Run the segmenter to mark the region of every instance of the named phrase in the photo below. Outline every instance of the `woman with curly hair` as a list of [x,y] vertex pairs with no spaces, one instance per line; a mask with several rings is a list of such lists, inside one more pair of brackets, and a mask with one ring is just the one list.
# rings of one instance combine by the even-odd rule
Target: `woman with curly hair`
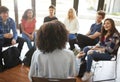
[[68,35],[68,31],[66,29],[64,24],[59,21],[50,21],[52,22],[47,22],[43,24],[37,32],[37,43],[36,41],[37,47],[38,48],[34,53],[32,58],[31,65],[29,75],[30,80],[32,76],[37,77],[56,78],[64,78],[71,77],[75,76],[76,72],[75,65],[76,67],[75,62],[75,57],[73,52],[67,49],[65,49],[66,44],[68,37],[67,39]]

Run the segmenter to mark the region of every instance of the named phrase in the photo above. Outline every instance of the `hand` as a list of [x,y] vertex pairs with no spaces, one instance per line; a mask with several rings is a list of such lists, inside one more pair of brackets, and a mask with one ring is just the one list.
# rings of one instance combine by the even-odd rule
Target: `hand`
[[11,43],[12,45],[16,44],[16,40],[14,39],[12,39]]
[[90,49],[92,50],[97,50],[101,48],[100,46],[94,46],[94,47]]
[[13,36],[14,35],[10,33],[7,33],[3,35],[5,36],[3,37],[8,38],[12,38]]
[[33,35],[29,35],[29,37],[32,41],[34,37],[33,36]]
[[85,55],[86,54],[82,51],[79,53],[78,53],[76,57],[79,58]]

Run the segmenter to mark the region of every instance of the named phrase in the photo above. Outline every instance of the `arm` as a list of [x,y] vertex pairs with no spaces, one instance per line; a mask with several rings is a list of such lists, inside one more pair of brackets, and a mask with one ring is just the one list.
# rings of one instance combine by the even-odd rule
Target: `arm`
[[94,39],[100,36],[102,34],[100,32],[96,32],[92,35],[88,35],[88,37],[91,37],[89,38]]
[[105,46],[105,51],[109,52],[110,53],[114,52],[114,50],[117,50],[119,46],[120,40],[119,38],[120,38],[120,37],[116,37],[112,37],[110,41],[108,43],[110,44],[107,44],[106,48]]
[[37,56],[34,51],[31,61],[31,64],[30,69],[28,75],[29,80],[32,82],[32,77],[37,75],[36,70],[37,66],[36,57]]
[[16,26],[15,22],[11,19],[10,26],[10,28],[12,28],[13,35],[13,39],[16,40],[17,40],[18,35],[17,32]]
[[30,36],[30,34],[26,32],[25,32],[23,24],[21,22],[21,28],[22,32],[26,34],[28,36]]
[[78,71],[77,66],[78,64],[77,63],[76,56],[75,58],[74,54],[75,53],[71,54],[71,59],[70,66],[69,75],[70,77],[74,77],[78,75]]
[[91,31],[87,31],[89,32],[85,34],[87,35],[88,37]]
[[74,30],[76,34],[79,30],[79,22],[77,18],[75,20],[75,29]]

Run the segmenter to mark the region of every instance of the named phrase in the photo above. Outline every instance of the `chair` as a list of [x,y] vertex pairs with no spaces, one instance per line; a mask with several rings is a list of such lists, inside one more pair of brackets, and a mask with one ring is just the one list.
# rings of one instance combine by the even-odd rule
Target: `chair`
[[93,73],[94,71],[93,81],[108,81],[115,80],[117,76],[117,57],[118,56],[119,56],[118,52],[116,57],[115,55],[115,57],[110,60],[106,60],[102,61],[103,60],[99,61],[93,61],[92,68]]
[[48,78],[36,77],[32,77],[32,82],[76,82],[76,79],[74,78],[61,79],[57,78]]
[[115,80],[117,75],[116,69],[117,67],[117,61],[115,60],[111,60],[109,61],[93,61],[94,66],[93,67],[93,73],[94,71],[93,77],[93,81],[106,81]]

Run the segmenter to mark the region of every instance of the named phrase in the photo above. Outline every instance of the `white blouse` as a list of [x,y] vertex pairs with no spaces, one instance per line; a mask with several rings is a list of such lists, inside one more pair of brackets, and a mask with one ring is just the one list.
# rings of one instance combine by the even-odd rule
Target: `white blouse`
[[75,57],[73,52],[67,49],[63,49],[61,50],[57,49],[52,52],[53,53],[46,53],[44,54],[37,49],[34,53],[31,61],[31,65],[29,73],[29,78],[31,81],[31,77],[40,77],[55,78],[64,78],[76,76],[78,71],[76,68],[77,68]]
[[64,21],[64,23],[66,27],[69,32],[69,33],[74,34],[74,33],[78,33],[79,29],[79,23],[77,18],[76,18],[71,21],[70,22],[68,18],[67,17]]

